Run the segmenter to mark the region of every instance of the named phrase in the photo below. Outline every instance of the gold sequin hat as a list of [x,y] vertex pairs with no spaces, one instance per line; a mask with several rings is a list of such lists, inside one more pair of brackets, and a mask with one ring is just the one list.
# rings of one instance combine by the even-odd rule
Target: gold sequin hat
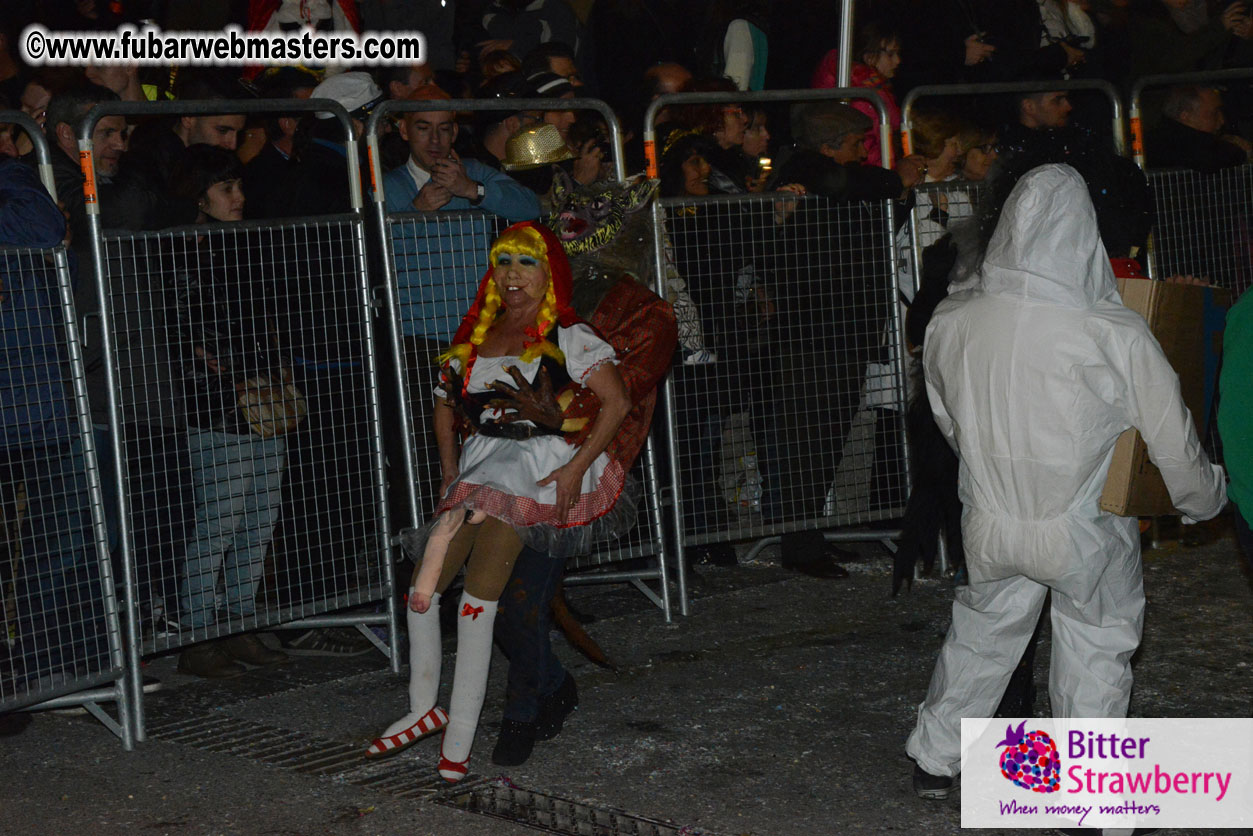
[[546,123],[523,128],[508,139],[506,147],[506,157],[502,164],[502,168],[509,171],[528,170],[572,159],[574,155],[567,147],[556,127]]

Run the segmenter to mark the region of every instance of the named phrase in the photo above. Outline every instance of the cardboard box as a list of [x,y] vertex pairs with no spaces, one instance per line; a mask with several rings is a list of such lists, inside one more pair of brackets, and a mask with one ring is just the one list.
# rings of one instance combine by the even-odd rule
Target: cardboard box
[[[1169,283],[1144,279],[1118,279],[1118,288],[1125,306],[1143,315],[1180,379],[1182,395],[1203,442],[1213,405],[1225,312],[1230,303],[1230,293],[1224,289]],[[1149,460],[1146,445],[1135,428],[1124,431],[1117,441],[1100,503],[1102,510],[1123,516],[1155,516],[1176,514],[1159,471]]]

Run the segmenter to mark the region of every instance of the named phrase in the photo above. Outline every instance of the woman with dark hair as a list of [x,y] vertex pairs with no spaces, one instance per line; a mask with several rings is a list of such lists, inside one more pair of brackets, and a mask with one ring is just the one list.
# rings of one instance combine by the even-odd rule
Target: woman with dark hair
[[[690,131],[697,131],[713,142],[703,155],[712,169],[710,177],[717,193],[742,193],[746,191],[749,176],[756,173],[747,166],[740,149],[749,122],[742,107],[739,103],[709,103],[674,107],[672,111],[678,127]],[[727,79],[693,79],[684,86],[682,92],[705,93],[738,92],[734,83]]]
[[663,145],[660,166],[660,193],[661,197],[702,196],[721,192],[716,184],[711,187],[710,178],[713,170],[708,158],[717,156],[718,148],[708,136],[698,130],[676,130],[667,137]]
[[[886,108],[891,128],[893,147],[897,149],[901,118],[901,113],[892,89],[891,81],[901,63],[901,39],[896,31],[877,21],[872,21],[860,27],[854,47],[854,58],[850,72],[850,86],[873,90]],[[866,135],[867,164],[877,166],[882,164],[878,113],[872,105],[864,100],[854,100],[849,104],[871,118],[874,125]],[[837,86],[839,54],[834,48],[826,54],[814,72],[810,86],[816,89],[829,89]]]
[[[286,453],[284,434],[303,418],[305,402],[291,382],[291,372],[271,323],[278,313],[259,299],[248,247],[233,230],[218,228],[172,238],[182,264],[175,278],[176,305],[170,343],[182,373],[195,508],[193,533],[187,542],[179,591],[179,624],[200,639],[215,633],[219,581],[224,609],[232,622],[255,617],[255,596],[278,516]],[[196,204],[198,225],[231,225],[243,219],[242,167],[235,155],[216,146],[192,145],[171,178],[176,197]],[[252,633],[193,645],[181,653],[179,672],[219,678],[244,672],[238,661],[261,665],[282,662],[287,656],[264,646]]]

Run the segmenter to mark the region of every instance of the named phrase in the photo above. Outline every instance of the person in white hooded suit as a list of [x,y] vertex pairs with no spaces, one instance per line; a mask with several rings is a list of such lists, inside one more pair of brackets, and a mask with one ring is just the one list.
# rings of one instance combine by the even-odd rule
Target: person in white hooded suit
[[1226,505],[1225,474],[1204,455],[1174,372],[1142,317],[1122,306],[1085,181],[1068,165],[1045,165],[1026,173],[1010,194],[979,269],[938,306],[926,332],[924,358],[926,384],[936,423],[960,457],[959,483],[969,585],[957,589],[952,622],[906,750],[915,761],[914,790],[924,798],[946,798],[960,769],[960,719],[991,716],[1034,628],[1048,592],[1052,589],[1050,694],[1055,717],[1126,717],[1132,682],[1130,660],[1140,641],[1145,608],[1137,520],[1105,513],[1098,506],[1117,437],[1130,426],[1139,429],[1179,511],[1201,521],[1214,516]]

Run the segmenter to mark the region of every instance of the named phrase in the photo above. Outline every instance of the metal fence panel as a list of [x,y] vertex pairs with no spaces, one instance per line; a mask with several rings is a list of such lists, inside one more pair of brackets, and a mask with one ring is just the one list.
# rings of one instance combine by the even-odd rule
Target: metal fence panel
[[64,247],[48,250],[0,247],[0,411],[4,416],[0,454],[0,619],[4,630],[0,647],[0,713],[112,682],[112,694],[98,692],[72,700],[117,699],[122,725],[109,725],[131,744],[117,603],[109,560],[108,542],[73,303],[72,280]]
[[[903,385],[894,363],[900,340],[893,304],[896,292],[890,206],[880,203],[840,203],[817,197],[797,199],[755,195],[705,199],[662,200],[668,255],[683,287],[671,280],[671,293],[687,293],[699,314],[702,345],[714,355],[694,353],[672,375],[674,438],[682,511],[679,521],[684,545],[763,537],[789,531],[867,523],[900,515],[907,495]],[[875,380],[872,364],[888,369],[889,380]]]
[[[437,381],[436,355],[447,347],[462,317],[469,308],[486,268],[486,256],[493,240],[509,222],[485,211],[468,210],[385,215],[384,233],[394,284],[392,291],[400,343],[398,381],[410,419],[405,438],[397,443],[409,445],[412,473],[392,479],[408,478],[412,483],[415,502],[409,525],[422,525],[437,505],[440,479],[439,459],[432,426],[432,392]],[[636,528],[614,542],[601,544],[594,552],[569,559],[569,569],[586,569],[634,558],[660,557],[662,552],[661,513],[652,445],[632,470],[644,493]],[[613,580],[665,579],[664,566],[633,572],[631,578],[613,576]],[[661,597],[648,593],[660,606],[668,597],[663,585]]]
[[1159,279],[1181,274],[1207,278],[1216,285],[1230,289],[1236,299],[1253,283],[1253,164],[1207,173],[1184,170],[1149,171],[1148,178],[1154,190],[1157,214],[1150,253],[1150,275]]
[[142,648],[147,653],[289,622],[388,597],[389,551],[376,455],[381,435],[371,407],[373,348],[360,278],[362,252],[357,218],[328,217],[274,225],[238,223],[137,234],[106,234],[101,241],[110,306],[105,329],[116,363],[124,493],[128,500],[133,595],[142,624]]
[[[977,221],[981,202],[988,192],[988,185],[984,182],[973,182],[960,180],[920,185],[915,188],[915,205],[911,213],[910,232],[916,239],[920,249],[925,249],[938,241],[959,224]],[[911,295],[916,286],[912,281],[907,284],[903,275],[902,280],[902,292]],[[908,269],[912,280],[913,259],[911,255],[910,264],[902,266]]]

